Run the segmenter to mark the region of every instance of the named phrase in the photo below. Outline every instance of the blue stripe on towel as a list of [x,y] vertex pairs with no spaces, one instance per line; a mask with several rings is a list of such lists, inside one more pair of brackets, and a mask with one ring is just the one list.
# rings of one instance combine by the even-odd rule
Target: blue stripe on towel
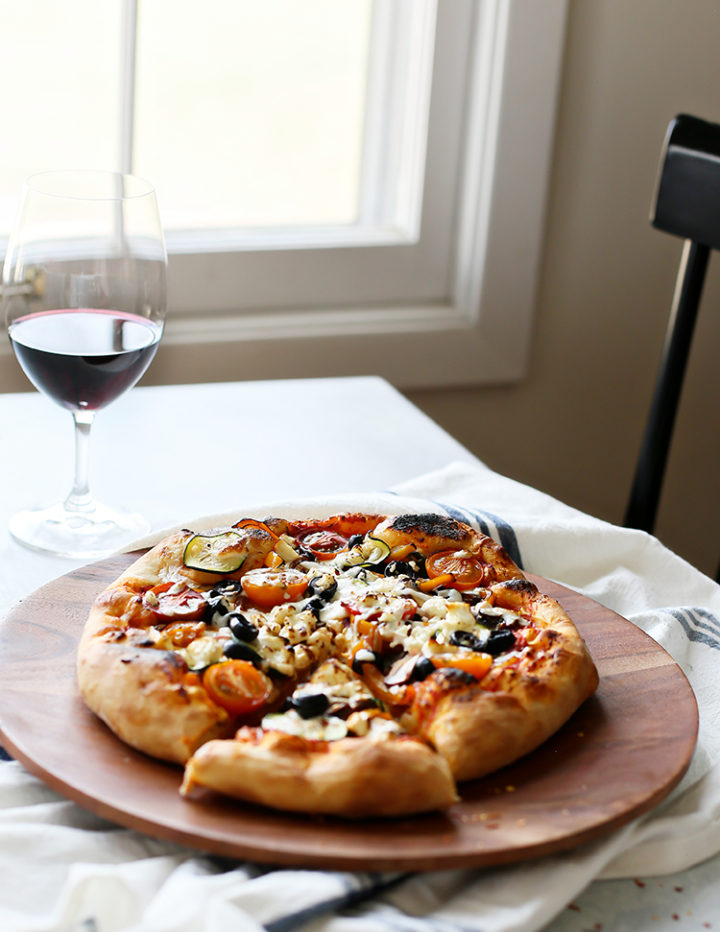
[[412,875],[408,874],[386,876],[373,873],[365,875],[349,876],[343,879],[344,893],[269,922],[264,925],[266,932],[291,932],[301,927],[311,920],[331,911],[335,912],[356,906],[392,888]]
[[720,624],[716,618],[706,610],[698,607],[686,608],[667,608],[668,613],[680,623],[689,640],[701,643],[720,651]]
[[710,612],[708,610],[701,607],[692,607],[685,610],[692,615],[695,615],[704,620],[705,624],[699,621],[695,623],[700,627],[707,628],[708,630],[713,631],[720,636],[720,621]]

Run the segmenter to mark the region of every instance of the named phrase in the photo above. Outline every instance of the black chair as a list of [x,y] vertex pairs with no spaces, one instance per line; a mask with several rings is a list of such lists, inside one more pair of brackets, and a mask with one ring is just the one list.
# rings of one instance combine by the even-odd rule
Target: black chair
[[[720,126],[688,115],[678,115],[669,125],[662,152],[659,176],[650,218],[655,227],[685,240],[659,371],[624,522],[626,526],[653,532],[676,414],[711,249],[720,249]],[[720,567],[716,578],[720,581]]]

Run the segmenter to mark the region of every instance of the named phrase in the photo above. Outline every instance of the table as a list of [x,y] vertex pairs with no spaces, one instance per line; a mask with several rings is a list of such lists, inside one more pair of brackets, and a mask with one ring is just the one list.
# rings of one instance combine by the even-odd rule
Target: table
[[[98,500],[144,514],[157,530],[200,515],[213,514],[282,498],[299,498],[383,489],[454,460],[477,462],[476,458],[379,377],[290,381],[268,381],[137,388],[97,414],[91,441],[91,488]],[[20,508],[47,505],[66,497],[72,481],[73,438],[71,416],[36,393],[0,395],[0,431],[9,451],[2,462],[2,486],[5,492],[0,503],[0,557],[4,570],[0,579],[0,606],[7,607],[23,595],[83,562],[32,554],[14,543],[6,531],[9,516]]]
[[[379,377],[172,386],[135,389],[98,416],[93,435],[91,485],[99,499],[146,513],[156,530],[196,516],[247,507],[281,498],[300,498],[382,490],[453,463],[482,466],[475,457]],[[667,877],[594,882],[547,926],[565,932],[588,928],[650,930],[680,928],[680,920],[694,928],[720,928],[720,898],[717,894],[720,856],[690,870]],[[6,444],[0,475],[5,493],[0,502],[0,524],[4,529],[13,510],[32,504],[45,504],[66,494],[71,481],[72,437],[70,416],[35,393],[0,396],[0,433]],[[42,584],[82,564],[24,551],[3,530],[0,534],[0,615]]]

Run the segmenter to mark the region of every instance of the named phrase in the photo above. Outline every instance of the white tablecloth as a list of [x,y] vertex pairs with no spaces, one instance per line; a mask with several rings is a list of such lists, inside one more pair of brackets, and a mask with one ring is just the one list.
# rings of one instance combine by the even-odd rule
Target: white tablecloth
[[[87,930],[137,932],[224,931],[228,929],[317,932],[484,932],[539,929],[549,924],[556,930],[675,928],[682,917],[698,927],[720,920],[720,910],[712,895],[720,848],[720,692],[716,670],[720,656],[720,588],[644,533],[609,526],[483,467],[456,463],[401,485],[390,493],[346,495],[308,502],[302,506],[330,512],[352,508],[387,511],[442,510],[465,517],[500,540],[525,569],[575,587],[639,625],[665,647],[686,672],[701,707],[698,748],[687,776],[660,808],[602,840],[566,854],[502,869],[445,871],[404,877],[327,871],[280,870],[204,856],[109,824],[56,795],[12,762],[0,764],[0,928],[14,930]],[[297,503],[274,501],[255,508],[255,514],[291,514]]]

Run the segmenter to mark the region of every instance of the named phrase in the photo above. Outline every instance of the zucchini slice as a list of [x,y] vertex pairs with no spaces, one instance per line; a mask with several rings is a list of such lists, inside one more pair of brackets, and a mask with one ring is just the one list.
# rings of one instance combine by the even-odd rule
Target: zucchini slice
[[213,535],[204,535],[196,534],[187,542],[183,555],[183,562],[188,568],[203,571],[221,574],[231,573],[240,569],[246,559],[247,553],[245,542],[240,534],[234,531],[228,531]]
[[342,555],[342,563],[343,567],[357,566],[360,567],[370,567],[381,563],[389,556],[391,548],[383,541],[377,538],[367,535],[364,540],[346,553]]

